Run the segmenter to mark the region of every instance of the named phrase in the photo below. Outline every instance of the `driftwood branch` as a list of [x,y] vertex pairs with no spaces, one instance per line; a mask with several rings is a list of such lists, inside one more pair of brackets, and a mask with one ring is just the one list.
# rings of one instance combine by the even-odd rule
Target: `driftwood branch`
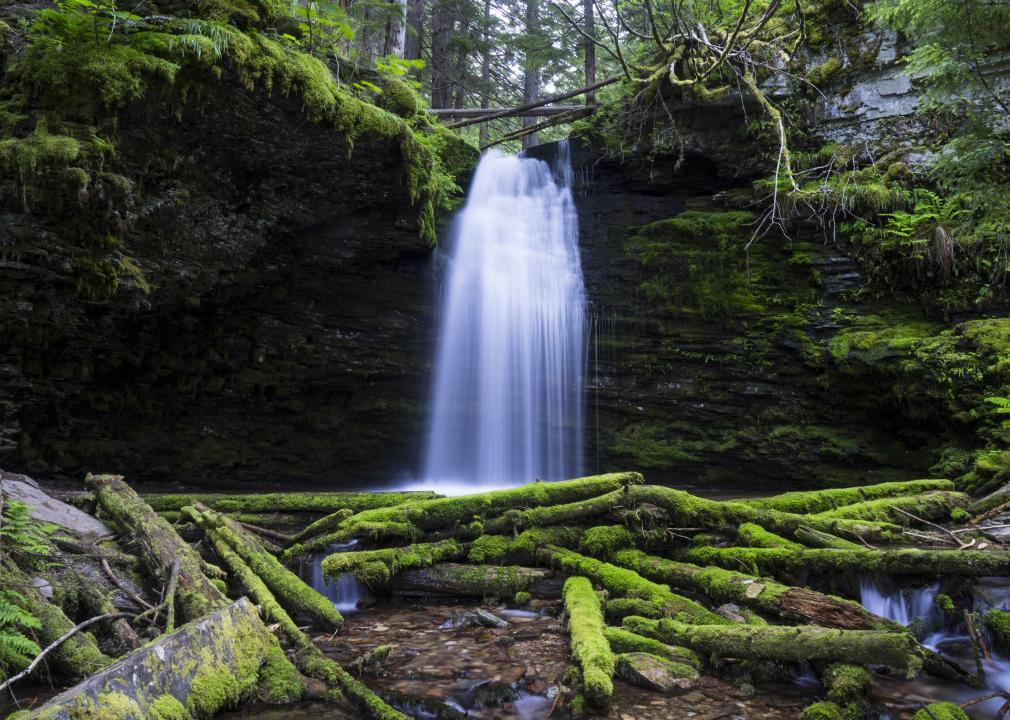
[[620,80],[620,76],[614,76],[585,87],[565,93],[538,100],[518,107],[488,114],[481,117],[465,120],[447,125],[448,129],[456,129],[513,115],[518,112],[523,112],[581,95],[614,83]]

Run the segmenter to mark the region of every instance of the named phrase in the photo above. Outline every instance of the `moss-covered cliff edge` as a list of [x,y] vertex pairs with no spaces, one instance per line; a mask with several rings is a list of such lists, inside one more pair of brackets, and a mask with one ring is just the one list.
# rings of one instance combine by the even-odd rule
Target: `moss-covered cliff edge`
[[0,354],[0,464],[45,473],[74,473],[89,467],[142,470],[145,478],[299,478],[325,481],[348,472],[380,479],[395,468],[390,458],[411,454],[427,375],[418,360],[426,355],[430,251],[436,212],[475,153],[403,106],[389,113],[339,81],[323,62],[281,42],[286,21],[278,5],[241,3],[160,5],[146,17],[110,18],[73,5],[56,8],[7,6],[0,27],[4,76],[0,90],[0,335],[4,340]]

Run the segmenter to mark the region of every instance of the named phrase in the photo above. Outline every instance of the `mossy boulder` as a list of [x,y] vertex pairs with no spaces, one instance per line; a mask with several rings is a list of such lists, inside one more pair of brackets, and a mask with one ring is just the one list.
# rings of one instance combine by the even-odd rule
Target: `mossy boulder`
[[411,87],[401,80],[390,77],[383,82],[378,101],[379,105],[390,112],[400,117],[409,119],[417,115],[421,103],[416,93]]
[[673,662],[665,658],[642,652],[623,653],[617,656],[616,673],[622,679],[634,685],[666,694],[676,694],[695,689],[699,684],[700,676],[697,670],[690,665]]

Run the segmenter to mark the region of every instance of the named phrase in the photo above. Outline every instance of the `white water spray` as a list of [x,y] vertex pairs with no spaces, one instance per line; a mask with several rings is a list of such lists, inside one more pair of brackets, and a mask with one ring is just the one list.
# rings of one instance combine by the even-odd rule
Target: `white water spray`
[[488,152],[478,165],[466,204],[455,224],[452,251],[444,292],[424,474],[427,486],[450,492],[455,488],[498,487],[577,476],[582,468],[583,394],[586,351],[584,340],[586,298],[579,258],[577,218],[570,189],[571,170],[567,144],[562,142],[554,171],[543,161]]

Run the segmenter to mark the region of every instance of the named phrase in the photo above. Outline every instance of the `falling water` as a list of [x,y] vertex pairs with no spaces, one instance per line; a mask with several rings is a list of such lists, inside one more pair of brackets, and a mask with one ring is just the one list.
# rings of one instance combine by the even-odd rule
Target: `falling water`
[[893,588],[892,584],[879,578],[865,576],[860,579],[860,602],[870,612],[907,626],[914,620],[939,622],[939,612],[935,605],[935,598],[939,590],[939,582],[923,588]]
[[324,553],[318,553],[310,557],[306,579],[309,585],[332,602],[336,609],[343,613],[354,612],[365,593],[359,581],[351,573],[345,573],[336,578],[327,578],[322,569],[322,560],[330,554],[352,550],[357,545],[357,539],[344,543],[331,544]]
[[439,488],[515,485],[538,478],[550,481],[578,475],[582,462],[585,295],[579,256],[577,219],[570,189],[571,166],[566,143],[561,143],[555,168],[533,158],[506,156],[492,150],[484,155],[476,171],[466,204],[456,222],[444,293],[425,469],[426,482]]

